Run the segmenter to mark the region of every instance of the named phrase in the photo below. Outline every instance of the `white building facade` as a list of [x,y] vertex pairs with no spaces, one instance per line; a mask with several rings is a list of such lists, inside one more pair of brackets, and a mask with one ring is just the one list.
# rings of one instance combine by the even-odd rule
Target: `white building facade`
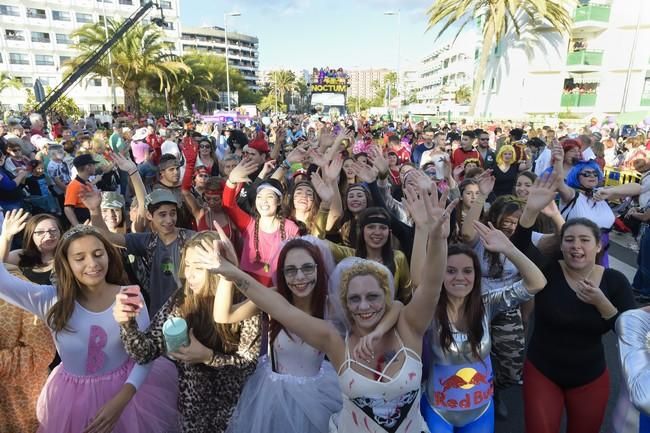
[[455,100],[455,94],[462,86],[472,86],[476,62],[477,48],[479,41],[474,31],[470,30],[465,32],[451,44],[444,45],[424,57],[421,62],[416,88],[416,97],[419,103],[427,107],[431,113],[446,113],[450,111],[456,115],[461,115],[467,112],[468,106],[464,104],[457,104]]
[[[63,63],[77,54],[70,48],[73,42],[69,36],[71,32],[88,23],[103,22],[103,16],[127,18],[140,7],[140,0],[52,0],[47,2],[35,0],[0,0],[0,71],[20,79],[25,88],[32,88],[36,79],[40,79],[44,86],[54,88],[61,82],[64,72]],[[82,111],[99,113],[112,110],[112,93],[108,78],[96,79],[82,78],[66,94],[73,98]],[[174,44],[177,53],[180,52],[180,41],[179,0],[163,0],[158,2],[162,8],[166,23],[165,31],[166,39]],[[0,96],[0,105],[5,108],[22,110],[27,94],[24,90],[6,89]],[[160,11],[152,7],[143,20],[146,22],[152,18],[160,17]],[[118,105],[123,103],[123,94],[119,88],[116,92]]]
[[[247,35],[235,32],[228,31],[228,57],[229,65],[240,72],[250,88],[255,91],[259,90],[260,75],[259,68],[259,42],[257,37]],[[181,37],[182,51],[185,53],[192,50],[203,51],[225,57],[226,50],[225,37],[225,29],[217,26],[209,27],[188,27],[184,26],[182,30]]]
[[571,34],[562,36],[553,32],[547,32],[544,38],[529,37],[521,39],[507,37],[491,56],[487,74],[482,82],[481,91],[477,106],[476,118],[529,118],[551,116],[574,118],[617,114],[623,112],[650,110],[650,46],[646,43],[650,38],[650,3],[646,0],[601,0],[595,1],[581,0],[577,9],[571,12],[574,20]]

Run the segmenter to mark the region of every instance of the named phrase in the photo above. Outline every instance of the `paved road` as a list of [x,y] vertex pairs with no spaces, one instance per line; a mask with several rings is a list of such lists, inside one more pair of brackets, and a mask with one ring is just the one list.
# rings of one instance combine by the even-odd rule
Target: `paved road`
[[[605,421],[600,433],[611,433],[611,414],[619,392],[621,378],[616,338],[611,332],[604,337],[605,352],[611,380],[610,399],[607,410]],[[636,252],[628,247],[632,239],[629,235],[621,235],[612,231],[612,242],[609,250],[611,267],[622,272],[632,281],[636,267]],[[496,433],[524,433],[523,397],[521,387],[516,385],[504,393],[509,412],[508,419],[503,421],[497,420],[496,427]],[[563,426],[562,433],[566,432]]]

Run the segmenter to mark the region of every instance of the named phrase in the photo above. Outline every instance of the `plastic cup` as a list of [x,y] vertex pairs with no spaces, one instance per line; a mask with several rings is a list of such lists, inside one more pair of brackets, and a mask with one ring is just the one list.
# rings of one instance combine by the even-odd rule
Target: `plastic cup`
[[174,317],[170,317],[163,324],[162,330],[166,345],[167,352],[177,352],[181,347],[188,346],[189,344],[188,330],[186,321],[182,318]]

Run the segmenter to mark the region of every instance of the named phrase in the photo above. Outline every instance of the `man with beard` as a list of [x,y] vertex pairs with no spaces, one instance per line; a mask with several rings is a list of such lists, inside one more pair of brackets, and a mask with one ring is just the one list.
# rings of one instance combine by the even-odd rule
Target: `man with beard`
[[482,168],[486,170],[493,169],[496,163],[496,155],[494,151],[490,148],[489,143],[490,138],[489,133],[483,130],[479,129],[475,131],[478,138],[478,145],[477,149],[479,154],[479,158],[481,162]]

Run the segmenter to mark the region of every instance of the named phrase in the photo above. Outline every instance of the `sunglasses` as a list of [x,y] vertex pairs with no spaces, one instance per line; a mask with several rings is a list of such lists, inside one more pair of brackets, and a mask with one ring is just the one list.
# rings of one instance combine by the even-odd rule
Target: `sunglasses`
[[587,177],[592,177],[596,178],[599,176],[598,172],[594,171],[583,171],[579,173],[580,176]]
[[211,147],[211,145],[205,144],[207,145],[203,145],[203,144],[199,146],[199,148],[204,149],[210,149]]

